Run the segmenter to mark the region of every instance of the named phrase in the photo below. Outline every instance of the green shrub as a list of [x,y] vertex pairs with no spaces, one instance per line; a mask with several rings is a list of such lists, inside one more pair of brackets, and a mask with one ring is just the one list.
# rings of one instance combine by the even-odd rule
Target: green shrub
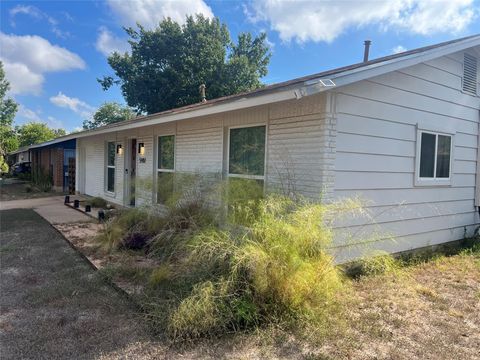
[[34,172],[32,178],[34,184],[38,187],[40,191],[45,192],[50,192],[52,188],[53,184],[53,180],[49,173],[42,168],[40,168],[40,169]]
[[119,248],[125,232],[125,230],[117,223],[116,218],[111,218],[104,223],[102,231],[96,236],[96,240],[105,251],[111,251]]
[[173,338],[189,339],[207,335],[209,336],[279,321],[289,326],[306,322],[319,324],[326,321],[336,302],[336,293],[344,287],[343,273],[334,266],[333,258],[325,252],[332,239],[332,231],[324,224],[333,206],[306,202],[295,202],[287,197],[269,196],[255,204],[257,217],[251,219],[251,225],[247,228],[230,225],[221,230],[217,225],[198,229],[187,236],[170,235],[162,248],[164,256],[157,258],[169,265],[168,276],[163,276],[163,269],[160,273],[162,281],[155,281],[157,294],[175,293],[166,306],[166,302],[150,302],[146,307],[146,312],[166,315],[153,319],[157,328],[166,322],[166,329]]
[[32,173],[21,173],[17,175],[17,176],[19,180],[30,181],[32,177],[31,174]]
[[127,249],[139,249],[145,247],[150,239],[157,233],[163,229],[166,220],[154,212],[144,209],[138,208],[116,211],[114,216],[111,217],[105,222],[103,230],[97,237],[97,242],[99,242],[105,250],[110,251],[123,247]]
[[400,262],[396,259],[390,254],[386,252],[382,251],[377,251],[361,260],[360,265],[360,275],[368,276],[372,276],[384,274],[392,274],[396,273],[400,270],[401,266]]
[[223,185],[222,193],[223,195],[223,201],[227,206],[227,218],[229,223],[234,224],[248,226],[250,225],[258,218],[260,210],[260,200],[264,198],[264,194],[263,181],[259,181],[255,180],[238,178],[229,178]]
[[100,208],[105,209],[107,206],[107,201],[104,199],[100,197],[93,197],[87,201],[87,204],[94,208]]
[[170,277],[170,269],[168,265],[167,264],[163,264],[158,267],[151,272],[149,279],[149,285],[153,287],[155,287],[163,282],[168,280]]
[[479,227],[475,229],[474,236],[469,238],[465,238],[461,243],[462,250],[461,252],[462,254],[475,255],[480,255],[480,227]]

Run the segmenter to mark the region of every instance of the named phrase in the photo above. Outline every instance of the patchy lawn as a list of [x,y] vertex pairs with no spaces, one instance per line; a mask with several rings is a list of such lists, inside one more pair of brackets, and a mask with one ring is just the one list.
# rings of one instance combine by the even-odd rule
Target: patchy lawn
[[[184,357],[218,357],[222,355],[228,358],[293,358],[326,359],[480,359],[480,252],[464,252],[450,257],[440,257],[434,260],[406,267],[395,273],[364,277],[352,281],[348,291],[342,295],[343,312],[339,317],[339,321],[327,331],[326,337],[311,339],[299,338],[282,330],[271,328],[258,330],[252,334],[241,334],[217,340],[210,340],[188,346],[183,352]],[[103,253],[96,244],[93,238],[102,225],[90,224],[76,225],[62,225],[59,229],[109,277],[135,297],[140,294],[155,266],[155,261],[146,258],[139,252],[123,252]]]
[[[49,192],[42,192],[35,186],[31,182],[21,181],[14,179],[2,179],[0,182],[0,201],[6,201],[24,199],[36,198],[43,197],[48,197],[56,194],[55,193]],[[61,195],[57,193],[56,195]]]
[[449,257],[444,257],[419,265],[408,267],[399,274],[366,277],[354,282],[352,301],[346,315],[346,327],[337,339],[328,340],[320,350],[321,354],[333,358],[372,359],[412,359],[416,358],[431,359],[480,359],[480,252],[475,254],[462,254]]

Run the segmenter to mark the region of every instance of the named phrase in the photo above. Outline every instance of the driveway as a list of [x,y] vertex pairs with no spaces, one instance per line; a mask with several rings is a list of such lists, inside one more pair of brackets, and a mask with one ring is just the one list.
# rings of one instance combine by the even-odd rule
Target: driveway
[[[157,358],[164,347],[154,341],[150,338],[142,320],[129,300],[106,283],[51,225],[31,209],[0,210],[0,358],[5,359],[83,359],[106,358]],[[155,349],[156,354],[151,353]]]

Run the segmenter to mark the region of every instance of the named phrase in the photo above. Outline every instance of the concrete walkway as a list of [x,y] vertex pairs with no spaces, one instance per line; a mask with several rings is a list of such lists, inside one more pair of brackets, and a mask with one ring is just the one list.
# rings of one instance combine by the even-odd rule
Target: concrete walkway
[[64,205],[64,196],[53,196],[51,197],[6,201],[0,202],[0,210],[19,209],[32,209],[36,212],[51,224],[61,224],[77,222],[90,222],[95,220],[92,218]]

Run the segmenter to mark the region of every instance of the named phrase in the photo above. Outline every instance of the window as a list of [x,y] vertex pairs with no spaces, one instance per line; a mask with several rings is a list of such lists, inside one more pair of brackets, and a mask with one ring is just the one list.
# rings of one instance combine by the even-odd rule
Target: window
[[477,57],[464,53],[463,77],[462,86],[463,91],[472,95],[477,95]]
[[419,143],[419,153],[417,157],[417,172],[418,174],[417,185],[435,185],[433,184],[447,185],[450,183],[451,169],[452,135],[436,133],[424,131],[420,131],[418,139]]
[[158,137],[157,152],[158,150],[157,163],[157,203],[164,203],[173,194],[174,188],[174,167],[175,159],[174,155],[175,151],[175,135],[169,135],[167,136],[162,136]]
[[107,174],[106,189],[107,191],[113,193],[115,190],[115,156],[116,146],[115,142],[107,142],[107,159],[106,176]]
[[265,168],[265,150],[266,130],[266,126],[253,126],[242,128],[231,128],[229,134],[229,148],[228,171],[229,176],[241,177],[246,178],[263,180]]

